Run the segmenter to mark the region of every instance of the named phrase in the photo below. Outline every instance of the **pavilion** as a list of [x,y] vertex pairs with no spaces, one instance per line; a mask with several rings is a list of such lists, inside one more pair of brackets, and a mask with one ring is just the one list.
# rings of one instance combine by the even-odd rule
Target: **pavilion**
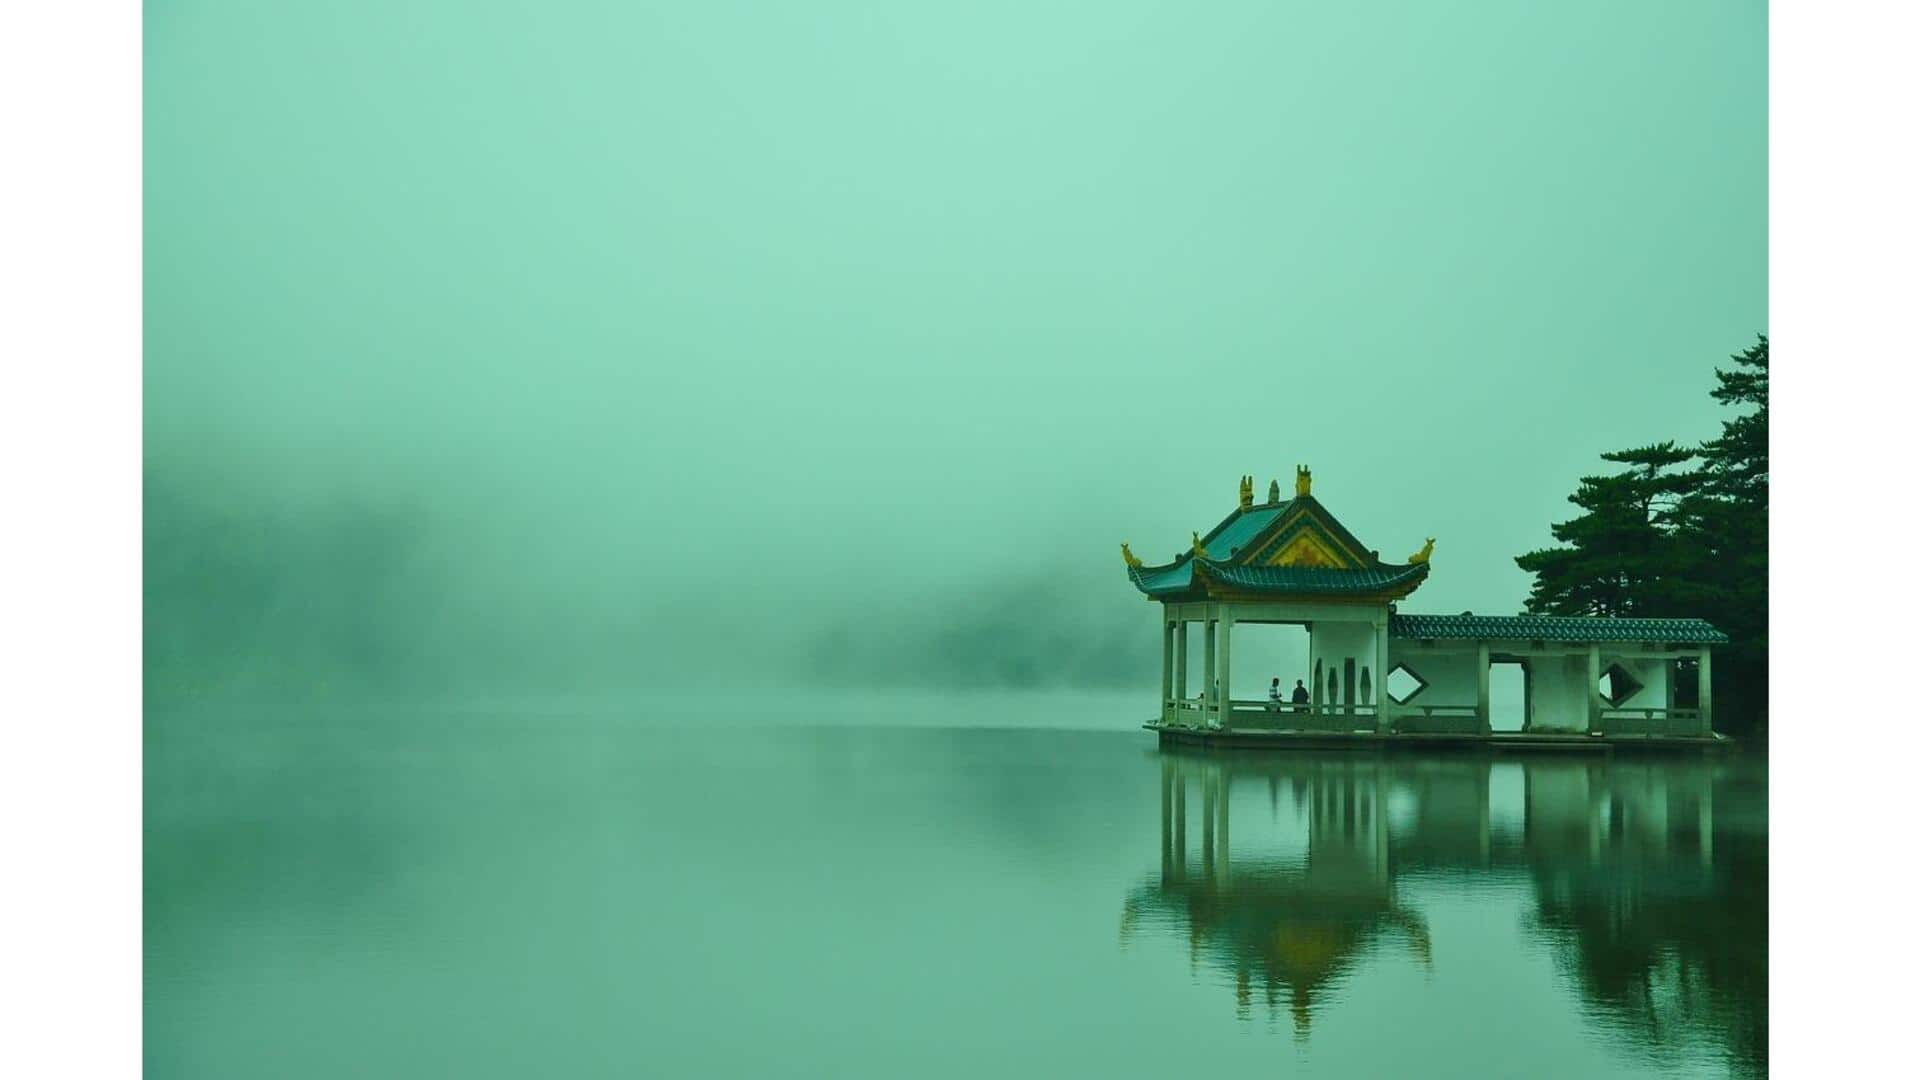
[[[1384,561],[1350,532],[1313,496],[1311,470],[1298,467],[1293,497],[1283,501],[1275,480],[1264,503],[1255,503],[1252,477],[1241,477],[1238,508],[1169,563],[1148,567],[1122,543],[1129,581],[1149,600],[1160,603],[1163,650],[1160,717],[1147,725],[1168,742],[1259,743],[1301,739],[1491,740],[1542,745],[1574,741],[1711,742],[1711,646],[1728,643],[1725,635],[1701,619],[1601,617],[1429,615],[1401,613],[1398,607],[1431,573],[1432,538],[1400,564]],[[1232,664],[1236,624],[1297,624],[1308,631],[1308,701],[1299,705],[1233,697]],[[1517,732],[1494,733],[1490,703],[1491,665],[1518,664],[1524,684],[1523,720]],[[1199,686],[1190,688],[1189,628],[1200,637]]]

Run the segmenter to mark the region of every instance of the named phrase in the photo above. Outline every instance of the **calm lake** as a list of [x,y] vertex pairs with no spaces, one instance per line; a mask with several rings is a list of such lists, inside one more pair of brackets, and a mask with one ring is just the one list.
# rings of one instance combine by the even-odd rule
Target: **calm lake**
[[983,695],[975,697],[780,698],[695,723],[710,699],[661,710],[541,705],[466,709],[225,709],[150,715],[145,740],[145,1055],[151,1077],[956,1076],[1692,1077],[1765,1074],[1767,1031],[1767,808],[1765,758],[1163,753],[1143,730],[1141,696]]

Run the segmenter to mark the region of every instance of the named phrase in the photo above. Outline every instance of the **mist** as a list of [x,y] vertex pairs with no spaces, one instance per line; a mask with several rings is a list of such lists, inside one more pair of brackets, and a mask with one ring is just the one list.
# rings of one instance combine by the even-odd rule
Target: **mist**
[[1711,368],[1766,327],[1766,30],[1733,5],[1490,6],[1468,27],[1426,4],[948,4],[944,5],[448,3],[169,4],[147,11],[145,62],[145,607],[147,690],[152,699],[442,698],[768,686],[1147,687],[1157,678],[1155,619],[1123,575],[1118,542],[1161,562],[1231,511],[1240,475],[1289,484],[1295,463],[1313,466],[1316,495],[1364,541],[1395,559],[1438,536],[1433,573],[1405,610],[1517,611],[1527,586],[1511,557],[1541,544],[1600,450],[1715,432]]

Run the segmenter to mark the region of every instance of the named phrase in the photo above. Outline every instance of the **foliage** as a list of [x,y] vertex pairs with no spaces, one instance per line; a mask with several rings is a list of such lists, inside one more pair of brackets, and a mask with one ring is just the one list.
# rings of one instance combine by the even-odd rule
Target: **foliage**
[[143,633],[145,694],[150,701],[178,702],[221,698],[281,702],[320,700],[350,686],[388,692],[415,679],[424,668],[431,635],[418,614],[433,607],[437,579],[422,571],[425,526],[417,510],[347,500],[309,508],[269,503],[228,492],[204,492],[167,473],[148,470],[143,501]]
[[1583,513],[1551,527],[1557,546],[1520,554],[1515,562],[1535,578],[1525,607],[1539,614],[1706,618],[1733,639],[1714,669],[1714,692],[1721,714],[1765,723],[1767,676],[1768,342],[1762,334],[1755,345],[1732,357],[1736,367],[1717,371],[1713,399],[1743,411],[1723,422],[1721,436],[1693,447],[1670,441],[1600,456],[1626,469],[1583,479],[1569,500]]

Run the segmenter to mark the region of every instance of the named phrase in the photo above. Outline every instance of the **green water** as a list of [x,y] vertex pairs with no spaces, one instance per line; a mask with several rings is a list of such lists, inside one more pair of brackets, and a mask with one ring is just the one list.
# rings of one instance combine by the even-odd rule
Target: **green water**
[[893,1076],[1724,1076],[1766,1072],[1766,793],[1763,761],[1296,754],[1223,757],[1158,752],[1125,701],[1037,697],[825,705],[772,701],[698,722],[613,706],[418,710],[227,710],[149,718],[146,780],[145,1055],[154,1077]]

